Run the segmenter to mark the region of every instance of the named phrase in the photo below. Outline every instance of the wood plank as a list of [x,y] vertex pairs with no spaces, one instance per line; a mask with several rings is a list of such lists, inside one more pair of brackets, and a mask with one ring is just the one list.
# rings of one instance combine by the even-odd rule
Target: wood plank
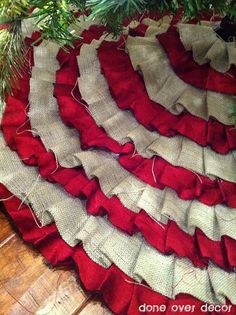
[[113,313],[102,305],[101,302],[97,301],[91,301],[81,312],[74,314],[77,315],[95,315],[93,314],[100,315],[112,315]]
[[1,243],[5,241],[8,238],[14,234],[14,233],[10,224],[3,212],[3,206],[1,202],[0,205],[0,227],[1,225],[0,232],[0,245],[1,247]]
[[50,269],[44,264],[43,257],[36,251],[24,243],[12,229],[7,219],[4,214],[0,211],[0,271],[0,315],[27,315],[31,314],[44,315],[75,315],[79,314],[86,315],[94,314],[99,315],[112,315],[107,309],[91,295],[83,291],[77,280],[77,275],[73,272],[60,269]]
[[[54,271],[46,270],[42,276],[38,278],[20,298],[20,303],[27,306],[27,309],[34,310],[34,313],[41,315],[47,314],[52,315],[50,314],[56,315],[73,314],[76,309],[83,303],[85,299],[85,295],[80,288],[75,278],[71,272],[67,271]],[[12,315],[21,314],[19,315],[29,314],[19,303],[15,303],[11,308],[7,314]]]
[[48,315],[53,314],[57,315],[72,314],[82,304],[86,297],[76,280],[76,276],[70,271],[56,270],[49,269],[44,263],[42,257],[36,252],[26,245],[15,235],[15,236],[2,246],[0,250],[0,314],[5,315],[18,315],[39,314],[47,313]]

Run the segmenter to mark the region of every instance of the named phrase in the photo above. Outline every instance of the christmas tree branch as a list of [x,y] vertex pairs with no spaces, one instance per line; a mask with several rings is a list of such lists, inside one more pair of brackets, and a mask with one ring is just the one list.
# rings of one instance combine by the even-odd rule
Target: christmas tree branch
[[[82,13],[85,9],[85,1],[69,0],[55,1],[57,0],[34,0],[30,1],[26,0],[20,0],[10,1],[2,0],[0,6],[0,99],[4,100],[5,93],[11,93],[12,89],[16,84],[19,77],[22,74],[26,49],[22,35],[22,29],[21,25],[23,20],[31,18],[35,25],[42,33],[42,38],[50,39],[58,43],[60,46],[71,45],[79,37],[69,28],[72,24],[76,27],[77,21],[72,9],[80,10]],[[35,11],[32,13],[32,8]]]
[[13,21],[7,28],[0,31],[0,83],[1,81],[0,88],[0,96],[3,98],[5,92],[11,93],[12,88],[17,81],[23,70],[25,51],[25,47],[24,42],[22,37],[21,26],[21,21]]

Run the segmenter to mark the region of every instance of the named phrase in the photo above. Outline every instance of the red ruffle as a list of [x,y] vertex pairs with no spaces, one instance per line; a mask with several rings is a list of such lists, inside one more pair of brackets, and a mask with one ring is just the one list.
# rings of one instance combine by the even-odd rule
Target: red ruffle
[[[222,237],[222,242],[215,242],[207,238],[201,231],[197,229],[194,238],[185,233],[171,220],[164,230],[143,211],[138,214],[134,213],[123,206],[117,197],[113,197],[109,199],[103,194],[96,179],[89,181],[82,169],[67,169],[59,167],[57,171],[53,173],[56,168],[56,161],[53,154],[46,151],[40,139],[33,137],[31,133],[26,131],[31,129],[29,122],[24,125],[27,119],[25,111],[28,103],[29,80],[29,76],[20,81],[19,91],[15,91],[15,96],[19,98],[8,97],[6,110],[3,119],[3,128],[5,137],[10,147],[18,152],[19,156],[28,165],[38,165],[41,176],[45,177],[49,181],[56,182],[62,185],[66,191],[74,196],[87,197],[87,211],[93,215],[103,215],[108,214],[110,221],[117,227],[130,234],[140,231],[151,245],[164,253],[168,253],[173,252],[180,256],[187,257],[192,260],[195,265],[202,267],[207,266],[209,258],[223,268],[229,270],[236,266],[236,255],[233,254],[233,246],[235,241],[227,237]],[[86,111],[82,106],[83,110],[79,116],[86,126],[87,122],[87,118],[91,120],[91,116],[82,117]],[[225,249],[227,249],[227,258],[225,255]],[[181,244],[177,241],[181,239]],[[181,246],[184,242],[185,246]]]
[[[186,295],[179,295],[175,301],[170,300],[148,289],[125,282],[124,279],[133,281],[126,276],[115,266],[113,266],[107,270],[99,266],[90,260],[82,248],[78,246],[73,249],[63,242],[58,233],[55,226],[53,225],[40,229],[36,227],[29,209],[25,208],[20,211],[16,210],[19,205],[19,200],[15,199],[6,202],[6,205],[10,205],[8,210],[23,235],[24,240],[32,243],[38,247],[49,261],[54,265],[71,265],[72,260],[75,262],[85,286],[88,290],[95,291],[99,291],[107,305],[117,314],[141,314],[138,310],[139,305],[144,303],[149,304],[164,304],[168,305],[168,310],[165,314],[171,315],[170,306],[174,304],[188,304],[195,305],[198,309],[202,303],[191,297]],[[86,178],[81,170],[75,169],[67,169],[59,168],[57,172],[52,175],[50,175],[56,168],[56,162],[52,153],[47,153],[39,138],[33,138],[31,134],[26,132],[19,135],[16,134],[16,129],[24,123],[26,119],[24,112],[28,103],[28,95],[25,95],[21,90],[18,95],[18,99],[9,97],[9,102],[4,118],[5,124],[5,129],[11,130],[12,134],[6,132],[6,137],[14,149],[19,151],[19,155],[24,159],[30,157],[30,159],[25,161],[29,165],[39,165],[41,175],[51,180],[62,184],[68,192],[78,187],[77,195],[84,193],[79,187],[79,183],[83,182]],[[199,230],[196,234],[195,245],[188,235],[193,248],[197,248],[198,239],[203,238],[201,242],[204,243],[200,251],[208,253],[211,245],[212,254],[215,256],[214,248],[217,253],[216,258],[227,264],[224,257],[225,253],[221,246],[220,242],[213,242],[209,240],[208,246],[205,237]],[[170,221],[170,229],[172,228],[172,235],[162,236],[162,240],[170,238],[169,251],[171,252],[176,239],[181,239],[180,251],[187,250],[183,244],[185,233],[181,232],[176,225],[172,226]],[[145,222],[141,220],[141,216],[137,219],[144,225],[144,229],[150,232],[150,227],[156,228],[155,223],[143,212],[145,220],[149,220],[149,222]],[[14,114],[10,117],[7,126],[7,111],[10,106],[9,104],[19,106],[20,115],[16,114],[15,108],[10,108]],[[227,238],[223,238],[227,249],[235,262],[235,258],[233,254],[233,240],[228,239],[232,247],[230,250],[227,246]],[[30,128],[29,123],[21,127],[19,133]],[[27,82],[22,81],[20,86],[27,90],[29,86]],[[2,199],[7,197],[6,191],[0,191]],[[193,254],[191,247],[186,246],[189,253]],[[195,314],[204,314],[196,309]],[[119,221],[125,220],[123,214]],[[70,182],[70,178],[75,179],[74,183]],[[211,312],[206,314],[220,314]],[[181,311],[174,314],[183,314]],[[95,191],[97,186],[94,183]],[[153,235],[149,236],[153,239]],[[158,243],[161,241],[156,239]],[[93,200],[92,207],[94,206]]]
[[186,51],[182,43],[178,32],[176,27],[171,26],[166,33],[158,35],[157,37],[160,43],[164,49],[175,72],[183,81],[196,87],[202,89],[210,90],[221,93],[228,94],[232,94],[232,95],[236,93],[236,67],[232,66],[230,70],[226,73],[222,73],[218,72],[212,68],[209,64],[200,65],[194,61],[192,51]]
[[[231,126],[226,126],[213,119],[206,121],[202,119],[185,112],[180,115],[173,115],[160,105],[150,100],[147,93],[144,82],[139,74],[133,68],[128,55],[122,49],[117,49],[121,44],[121,42],[108,42],[104,41],[98,50],[98,54],[103,72],[107,80],[113,95],[118,105],[122,109],[127,109],[132,110],[137,120],[151,131],[156,130],[163,135],[170,137],[180,134],[189,138],[204,147],[208,145],[215,151],[222,154],[226,154],[231,150],[236,149],[236,129]],[[170,42],[173,51],[176,46]],[[182,70],[186,68],[189,63],[186,63]],[[195,75],[192,77],[198,79]]]
[[[211,206],[218,204],[224,203],[232,208],[236,208],[236,184],[221,180],[212,180],[204,176],[199,175],[184,168],[174,166],[159,157],[156,157],[152,159],[143,158],[142,156],[133,156],[133,154],[127,152],[129,155],[121,155],[119,159],[121,165],[144,182],[147,183],[155,188],[164,189],[166,186],[171,188],[176,191],[178,195],[181,199],[188,200],[196,199],[205,204]],[[155,174],[155,177],[152,175]]]
[[[118,198],[114,196],[108,199],[102,192],[97,179],[89,180],[81,168],[71,169],[67,169],[60,167],[53,173],[57,167],[55,158],[53,154],[46,151],[40,139],[33,137],[31,133],[25,132],[17,135],[16,131],[27,119],[25,111],[27,104],[8,96],[7,106],[3,118],[3,127],[4,135],[10,147],[18,152],[20,158],[28,165],[39,166],[39,171],[42,177],[45,177],[48,181],[57,183],[63,186],[66,191],[70,194],[77,197],[82,197],[87,199],[86,207],[88,212],[92,215],[99,216],[107,215],[112,224],[127,233],[132,235],[138,231],[142,233],[147,242],[162,253],[175,253],[179,256],[189,258],[196,266],[203,267],[207,266],[209,259],[213,261],[223,269],[231,271],[236,265],[236,255],[234,252],[235,240],[225,236],[218,242],[210,240],[201,230],[197,229],[195,235],[191,236],[180,229],[174,221],[169,221],[168,225],[163,225],[164,229],[147,215],[146,211],[142,211],[138,214],[131,211],[122,205]],[[30,130],[30,124],[28,123],[19,131]]]
[[[156,188],[163,189],[167,186],[175,190],[178,194],[180,198],[190,200],[196,198],[201,202],[208,205],[213,205],[221,203],[225,203],[232,208],[236,207],[236,184],[221,180],[212,180],[204,176],[200,176],[189,170],[180,167],[176,167],[159,157],[155,157],[154,169],[155,177],[154,179],[152,170],[153,166],[153,159],[146,159],[140,156],[133,157],[134,148],[133,144],[128,143],[122,147],[114,140],[109,137],[101,127],[98,127],[95,121],[86,110],[86,105],[83,105],[78,87],[74,87],[79,72],[75,55],[65,61],[63,51],[58,56],[59,63],[64,66],[57,72],[54,94],[57,99],[61,117],[65,124],[72,126],[80,132],[83,148],[88,148],[94,146],[109,149],[115,153],[121,153],[119,160],[122,166],[142,180]],[[132,93],[126,91],[124,95],[128,96]],[[71,90],[75,97],[77,101],[72,97]],[[129,90],[136,92],[137,88]],[[71,80],[68,82],[68,77]]]
[[[208,315],[224,315],[224,312],[202,312],[200,309],[204,303],[186,294],[179,294],[174,301],[155,292],[148,288],[137,284],[113,264],[108,270],[100,266],[91,260],[80,245],[72,248],[65,243],[61,238],[54,224],[41,228],[37,227],[30,211],[26,205],[21,206],[21,211],[17,210],[20,204],[20,200],[15,197],[5,202],[4,203],[8,213],[12,218],[23,238],[27,242],[34,245],[53,266],[64,266],[72,268],[76,268],[85,287],[88,291],[97,292],[101,297],[105,303],[115,314],[122,315],[140,315],[139,306],[144,304],[149,305],[166,305],[167,311],[160,314],[170,315],[173,314],[184,314],[185,312],[181,311],[175,312],[170,308],[174,305],[190,305],[195,306],[194,314],[199,315],[207,314]],[[6,198],[11,195],[4,186],[0,185],[0,198]],[[232,306],[231,314],[236,313],[236,306]],[[157,312],[145,312],[141,314],[157,314]]]

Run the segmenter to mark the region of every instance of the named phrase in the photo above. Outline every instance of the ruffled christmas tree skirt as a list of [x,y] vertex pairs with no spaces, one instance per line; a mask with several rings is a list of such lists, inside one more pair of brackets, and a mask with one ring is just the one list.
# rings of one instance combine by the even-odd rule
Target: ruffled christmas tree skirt
[[[236,102],[234,95],[236,90],[235,49],[217,37],[210,26],[178,23],[176,19],[166,16],[157,22],[148,18],[130,24],[121,38],[115,39],[107,35],[104,27],[85,23],[81,39],[67,52],[51,42],[43,41],[29,51],[27,68],[14,93],[8,96],[0,136],[0,197],[19,230],[24,240],[36,246],[52,265],[75,266],[85,287],[89,290],[99,292],[106,305],[116,314],[227,314],[236,314],[236,222],[236,130],[228,108]],[[34,41],[40,34],[35,33],[25,41],[29,44]]]

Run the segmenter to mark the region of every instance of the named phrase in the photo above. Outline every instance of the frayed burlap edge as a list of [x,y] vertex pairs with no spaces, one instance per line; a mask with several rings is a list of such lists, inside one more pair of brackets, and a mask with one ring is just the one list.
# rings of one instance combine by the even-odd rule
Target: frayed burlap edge
[[[209,207],[197,201],[186,201],[179,199],[174,191],[170,189],[166,190],[167,192],[155,189],[141,181],[122,168],[116,159],[110,153],[94,150],[82,151],[80,146],[79,135],[75,130],[67,128],[62,122],[58,111],[56,99],[53,96],[53,83],[45,82],[41,77],[36,79],[32,78],[31,82],[30,101],[30,111],[29,115],[32,128],[37,132],[47,149],[54,152],[60,165],[67,167],[74,167],[82,165],[86,173],[89,178],[97,177],[103,192],[107,196],[117,195],[124,206],[138,213],[142,208],[151,216],[165,223],[167,222],[167,216],[173,218],[181,228],[189,233],[194,234],[196,226],[200,228],[206,233],[209,238],[218,239],[223,235],[227,235],[235,238],[236,234],[234,223],[235,211],[224,206],[218,205],[214,207]],[[35,60],[37,64],[39,57],[44,58],[44,54],[36,52],[41,47],[35,48]],[[178,209],[169,203],[177,198],[178,200]],[[227,223],[222,219],[221,214],[224,210],[224,217],[228,217],[231,219]],[[45,65],[48,72],[50,69],[49,65]],[[55,74],[55,69],[51,71]],[[49,45],[45,46],[49,49]]]
[[170,64],[167,56],[157,39],[152,37],[128,37],[126,46],[134,68],[136,70],[141,70],[150,99],[160,104],[174,114],[179,115],[185,110],[198,117],[207,120],[212,116],[225,125],[233,125],[234,121],[232,117],[230,117],[229,112],[230,106],[236,105],[236,101],[234,96],[195,88],[181,80],[174,72]]
[[86,213],[85,208],[79,199],[72,198],[56,185],[48,183],[39,177],[35,169],[31,167],[27,167],[23,165],[14,152],[10,151],[5,145],[2,135],[0,133],[0,182],[4,184],[10,191],[24,202],[32,207],[43,226],[55,222],[62,237],[67,243],[73,246],[82,241],[83,247],[92,260],[108,269],[113,263],[117,266],[126,274],[139,282],[145,281],[155,291],[173,299],[180,293],[184,293],[189,294],[207,303],[226,303],[226,298],[236,305],[236,298],[234,293],[236,290],[236,277],[235,272],[228,273],[210,263],[208,268],[202,269],[195,267],[186,259],[177,257],[173,255],[163,255],[147,244],[139,235],[131,236],[126,235],[115,229],[103,218],[92,217]]
[[236,42],[226,42],[218,36],[216,32],[210,27],[200,25],[184,24],[178,24],[178,28],[180,35],[181,40],[186,50],[192,51],[194,60],[201,65],[208,63],[210,63],[211,67],[220,72],[225,73],[230,69],[232,65],[236,65]]
[[139,154],[145,157],[152,157],[156,155],[160,156],[175,166],[180,166],[186,168],[203,175],[221,178],[229,181],[236,182],[236,168],[235,151],[232,151],[226,155],[222,155],[215,152],[210,148],[206,147],[202,147],[194,142],[182,136],[177,136],[169,138],[161,135],[156,132],[150,132],[137,121],[130,112],[120,110],[112,97],[107,83],[102,73],[96,50],[99,46],[102,40],[95,40],[90,44],[84,44],[81,48],[80,54],[77,58],[80,71],[80,77],[78,81],[80,92],[84,100],[89,106],[89,112],[95,120],[98,125],[103,127],[109,135],[117,141],[122,144],[132,141]]

